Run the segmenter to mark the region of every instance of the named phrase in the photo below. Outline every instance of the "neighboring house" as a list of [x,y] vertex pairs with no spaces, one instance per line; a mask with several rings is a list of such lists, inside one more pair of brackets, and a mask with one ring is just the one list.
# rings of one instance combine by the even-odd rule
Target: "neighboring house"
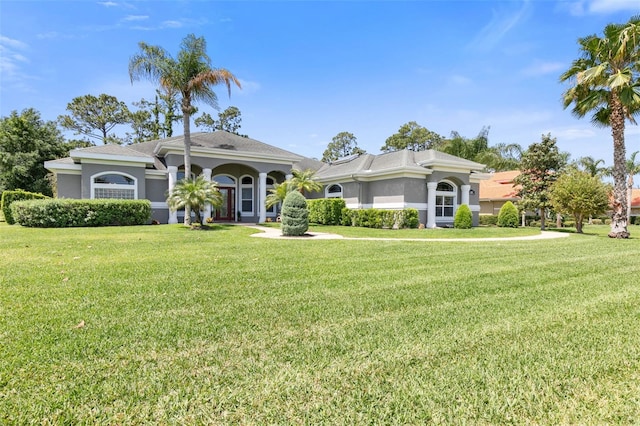
[[501,208],[507,201],[517,202],[519,198],[517,195],[518,189],[513,182],[516,177],[521,173],[517,170],[512,171],[496,172],[492,173],[488,179],[480,182],[479,193],[480,215],[498,215]]
[[[374,208],[399,209],[413,207],[419,211],[419,220],[428,227],[452,225],[456,209],[461,203],[470,205],[476,225],[480,208],[478,203],[479,183],[489,176],[482,172],[484,165],[436,151],[415,152],[406,150],[378,155],[366,154],[351,157],[327,164],[248,138],[222,131],[210,133],[195,133],[191,135],[192,143],[191,151],[192,175],[202,175],[217,182],[224,199],[222,207],[214,211],[209,207],[204,213],[205,218],[212,217],[218,221],[230,221],[263,222],[278,215],[277,206],[267,209],[262,207],[269,189],[291,177],[292,169],[317,171],[315,179],[324,185],[320,193],[304,194],[309,198],[342,197],[350,208]],[[184,177],[183,136],[123,146],[105,145],[73,150],[69,157],[45,162],[45,167],[57,175],[57,197],[82,199],[97,198],[149,199],[152,206],[152,218],[162,223],[176,223],[182,220],[185,211],[170,212],[166,203],[166,195],[176,182]]]
[[[639,217],[640,215],[640,189],[632,189],[631,204],[631,216]],[[636,218],[636,224],[640,224],[640,223]]]

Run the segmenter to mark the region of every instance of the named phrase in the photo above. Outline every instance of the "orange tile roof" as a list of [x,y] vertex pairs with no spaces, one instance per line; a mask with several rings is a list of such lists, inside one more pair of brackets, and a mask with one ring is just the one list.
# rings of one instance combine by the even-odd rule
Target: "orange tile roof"
[[631,202],[631,206],[635,208],[640,208],[640,189],[632,189]]
[[513,179],[521,173],[517,170],[512,171],[498,172],[493,173],[490,179],[480,181],[479,188],[479,196],[480,200],[510,200],[517,199],[517,190],[513,185]]

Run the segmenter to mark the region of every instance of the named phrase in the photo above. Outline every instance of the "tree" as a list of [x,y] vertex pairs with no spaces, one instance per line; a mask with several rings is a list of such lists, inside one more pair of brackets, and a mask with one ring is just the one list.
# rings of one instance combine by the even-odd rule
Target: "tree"
[[607,174],[607,168],[598,166],[601,164],[604,164],[604,160],[600,159],[596,160],[590,156],[585,156],[580,158],[576,161],[576,165],[591,176],[598,177],[602,176]]
[[156,90],[157,98],[159,98],[159,102],[155,101],[159,106],[164,117],[164,122],[161,129],[164,138],[172,137],[173,133],[173,123],[184,119],[184,116],[177,113],[179,107],[177,91],[174,87],[164,87],[164,86]]
[[190,178],[183,179],[177,182],[169,193],[167,202],[171,210],[175,211],[182,208],[188,208],[189,211],[194,211],[196,223],[202,223],[201,212],[206,204],[211,204],[214,208],[218,208],[222,205],[223,199],[216,182],[206,180],[204,176],[200,175],[194,179]]
[[302,194],[306,192],[314,192],[319,191],[323,188],[321,184],[314,180],[315,171],[308,169],[301,171],[293,168],[292,173],[292,177],[290,183],[294,188]]
[[542,142],[531,144],[523,156],[520,168],[521,173],[514,179],[514,183],[521,186],[517,194],[521,199],[520,203],[525,210],[539,210],[541,221],[541,229],[545,230],[545,216],[547,209],[552,206],[548,195],[551,187],[556,180],[566,164],[566,158],[558,149],[556,145],[556,139],[547,134],[542,136]]
[[[211,87],[220,84],[226,85],[230,97],[232,83],[241,89],[241,84],[231,72],[223,68],[212,68],[210,58],[206,52],[206,40],[202,37],[196,37],[191,33],[183,39],[177,59],[173,58],[166,50],[159,46],[151,46],[144,42],[139,43],[140,52],[131,58],[129,64],[129,74],[132,82],[141,78],[145,78],[158,83],[166,93],[179,93],[181,108],[183,116],[184,138],[184,162],[185,176],[191,176],[191,154],[190,117],[194,110],[191,101],[202,101],[217,108],[217,96]],[[185,214],[185,223],[188,224],[190,215]]]
[[291,191],[286,197],[283,204],[281,219],[282,227],[282,234],[285,236],[301,236],[305,234],[308,229],[309,222],[308,219],[309,212],[308,211],[305,197],[300,193],[296,191]]
[[474,161],[481,163],[486,165],[487,170],[496,172],[503,171],[514,170],[519,168],[522,155],[524,150],[519,144],[508,144],[500,143],[485,150],[479,153],[475,156]]
[[592,176],[587,172],[573,169],[559,177],[550,190],[550,199],[553,206],[556,211],[572,215],[574,218],[577,233],[583,233],[583,222],[586,217],[603,213],[606,211],[609,205],[609,195],[610,189],[597,176]]
[[49,196],[53,196],[53,189],[43,162],[67,156],[73,146],[66,143],[55,122],[42,120],[39,112],[32,108],[23,110],[19,115],[17,111],[12,111],[9,116],[0,118],[0,191],[21,189],[30,192],[41,193]]
[[628,238],[626,206],[627,206],[627,194],[625,182],[626,170],[625,121],[636,124],[634,117],[640,110],[640,21],[640,16],[634,16],[626,24],[610,24],[605,27],[602,37],[591,35],[578,40],[582,57],[573,61],[571,67],[559,77],[562,82],[570,82],[571,87],[563,93],[563,102],[565,109],[573,104],[572,113],[580,118],[592,113],[591,121],[594,125],[610,127],[613,140],[613,214],[609,238]]
[[438,149],[443,142],[443,137],[421,126],[416,121],[411,121],[401,126],[398,132],[385,140],[385,145],[380,148],[384,152],[391,152],[406,149],[413,151],[422,151],[430,149]]
[[240,110],[234,106],[230,106],[222,112],[218,114],[218,121],[214,120],[211,115],[205,112],[198,118],[194,122],[196,126],[206,128],[210,131],[226,131],[240,136],[249,137],[246,135],[242,135],[237,132],[241,126],[242,119]]
[[[150,111],[143,109],[138,109],[140,110],[131,113],[131,126],[133,130],[133,134],[126,134],[131,143],[139,143],[151,140],[157,139],[157,128],[154,128],[154,123],[151,119],[152,115]],[[142,101],[147,102],[143,99]]]
[[351,155],[360,155],[365,153],[365,151],[357,146],[357,140],[356,136],[349,132],[341,132],[332,138],[332,142],[329,143],[324,153],[321,161],[326,162],[332,162]]
[[269,208],[283,202],[289,192],[295,191],[295,189],[291,183],[287,181],[279,184],[278,183],[274,184],[272,188],[268,190],[269,194],[266,196],[265,203],[266,208]]
[[451,132],[451,138],[445,141],[441,147],[440,150],[446,153],[462,158],[473,161],[476,161],[478,156],[482,153],[489,151],[488,140],[489,127],[483,127],[477,136],[472,139],[465,138],[455,131]]
[[87,95],[74,98],[67,106],[70,115],[59,115],[58,120],[59,124],[65,128],[73,131],[78,135],[84,135],[90,138],[99,140],[104,144],[123,144],[123,139],[110,132],[118,125],[131,123],[131,114],[125,103],[118,100],[116,97],[105,94],[102,94],[97,97],[91,95]]

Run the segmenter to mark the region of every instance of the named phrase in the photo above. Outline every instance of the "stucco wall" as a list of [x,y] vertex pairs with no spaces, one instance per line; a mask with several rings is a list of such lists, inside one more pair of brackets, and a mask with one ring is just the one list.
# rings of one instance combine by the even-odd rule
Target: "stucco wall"
[[117,165],[91,164],[83,163],[82,168],[81,198],[86,199],[91,198],[91,177],[96,174],[106,172],[125,173],[134,177],[137,179],[137,195],[138,199],[146,199],[146,191],[145,168],[141,166],[140,167],[136,167]]
[[168,179],[152,179],[146,178],[146,198],[153,202],[166,202],[166,193],[168,189]]
[[56,173],[57,187],[57,197],[61,198],[80,199],[82,194],[81,189],[81,175],[75,175]]

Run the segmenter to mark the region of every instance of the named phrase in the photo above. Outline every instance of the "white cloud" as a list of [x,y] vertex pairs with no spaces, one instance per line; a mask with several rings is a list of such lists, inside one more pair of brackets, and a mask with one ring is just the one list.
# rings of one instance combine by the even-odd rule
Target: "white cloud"
[[526,76],[539,76],[556,73],[563,69],[566,66],[562,63],[558,62],[537,62],[522,70],[522,74]]
[[472,83],[472,81],[470,78],[460,75],[452,75],[449,79],[449,83],[453,84],[457,86],[468,85]]
[[117,7],[118,5],[118,3],[110,1],[105,1],[101,2],[97,2],[97,4],[107,7]]
[[240,95],[247,95],[252,94],[258,92],[261,88],[261,87],[260,83],[252,81],[248,81],[241,79],[239,79],[242,88],[240,91],[239,89],[234,91],[235,87],[231,90],[235,92],[233,93],[237,93]]
[[149,16],[145,15],[129,15],[124,18],[123,17],[123,21],[128,22],[137,21],[141,21],[149,19]]
[[586,14],[609,14],[623,11],[638,12],[640,8],[637,0],[581,0],[577,1],[569,2],[560,1],[558,4],[558,8],[565,11],[574,16],[582,16]]
[[164,28],[179,28],[183,27],[183,23],[179,21],[173,20],[170,20],[162,22],[161,27]]
[[12,39],[8,37],[0,35],[0,46],[7,48],[15,49],[24,50],[28,48],[28,45],[20,40]]
[[475,50],[479,50],[483,51],[490,50],[501,41],[503,37],[529,15],[531,8],[529,0],[524,0],[520,8],[516,11],[494,10],[492,19],[488,24],[484,26],[480,32],[469,45],[468,47]]
[[23,51],[28,50],[29,46],[24,42],[4,36],[0,36],[0,70],[2,74],[4,82],[10,82],[15,85],[16,82],[23,82],[18,86],[25,88],[24,81],[32,78],[22,71],[21,65],[30,62],[28,58],[20,52]]

